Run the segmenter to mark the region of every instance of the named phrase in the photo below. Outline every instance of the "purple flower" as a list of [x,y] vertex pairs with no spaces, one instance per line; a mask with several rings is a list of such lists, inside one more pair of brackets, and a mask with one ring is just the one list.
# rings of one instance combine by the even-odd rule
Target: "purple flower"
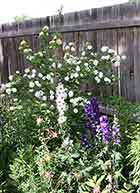
[[100,119],[100,125],[102,132],[103,138],[103,142],[106,144],[108,144],[110,140],[110,129],[109,122],[107,116],[101,116]]
[[96,134],[96,126],[99,125],[99,108],[98,103],[96,97],[92,97],[89,103],[86,104],[84,109],[85,113],[86,122],[85,127],[89,129],[95,134]]
[[87,134],[83,133],[82,132],[81,138],[81,142],[82,146],[84,146],[87,150],[91,148],[92,147],[90,143],[89,144],[89,140]]
[[112,139],[113,143],[118,145],[119,143],[120,145],[120,127],[118,121],[118,119],[115,114],[114,117],[112,129]]

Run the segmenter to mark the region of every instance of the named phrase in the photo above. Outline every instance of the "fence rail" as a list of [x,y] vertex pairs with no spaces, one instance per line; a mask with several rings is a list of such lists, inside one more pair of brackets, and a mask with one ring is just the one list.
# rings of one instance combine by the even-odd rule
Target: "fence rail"
[[[120,94],[129,100],[134,101],[140,101],[140,3],[126,3],[115,6],[101,8],[88,10],[61,15],[49,16],[45,18],[36,19],[28,20],[24,22],[20,23],[5,24],[1,25],[0,30],[0,68],[1,82],[5,82],[10,73],[11,75],[17,70],[23,71],[27,64],[26,64],[22,55],[20,54],[18,49],[20,41],[23,39],[27,40],[35,52],[40,46],[40,42],[37,37],[40,30],[43,26],[48,25],[50,28],[50,32],[54,32],[57,31],[62,33],[63,39],[65,42],[74,41],[78,50],[79,50],[84,46],[87,41],[91,42],[96,49],[99,49],[101,46],[106,45],[117,51],[121,55],[126,55],[127,59],[121,62],[120,73]],[[118,89],[114,88],[110,88],[108,94],[113,95],[118,94]]]

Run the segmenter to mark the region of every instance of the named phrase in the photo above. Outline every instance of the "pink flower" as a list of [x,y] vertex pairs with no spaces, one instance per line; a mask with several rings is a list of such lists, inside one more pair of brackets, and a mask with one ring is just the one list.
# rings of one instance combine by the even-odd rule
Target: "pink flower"
[[58,137],[58,133],[53,131],[53,130],[49,128],[48,131],[48,135],[53,138],[57,138]]
[[54,176],[52,172],[45,172],[44,175],[44,177],[48,179],[50,181],[53,177]]
[[99,187],[95,187],[93,190],[93,193],[101,193],[100,190],[100,188]]

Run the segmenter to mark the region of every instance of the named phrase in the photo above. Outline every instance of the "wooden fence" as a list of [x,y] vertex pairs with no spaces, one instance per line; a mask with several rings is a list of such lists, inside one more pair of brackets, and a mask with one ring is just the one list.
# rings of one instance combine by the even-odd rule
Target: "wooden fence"
[[[9,74],[13,74],[17,70],[23,71],[26,65],[22,55],[18,52],[19,42],[23,39],[28,40],[34,51],[41,45],[37,37],[40,30],[44,25],[50,26],[50,32],[54,32],[57,31],[62,33],[65,42],[74,41],[78,49],[81,49],[87,41],[91,42],[95,48],[99,48],[104,45],[106,45],[117,51],[121,55],[126,55],[126,60],[122,61],[121,64],[120,71],[121,77],[120,81],[121,85],[121,95],[129,100],[134,101],[140,101],[140,3],[128,3],[110,7],[108,7],[88,10],[61,15],[51,16],[44,18],[29,20],[22,23],[3,24],[0,28],[0,67],[1,81],[4,82],[6,81]],[[113,89],[111,94],[114,92]]]

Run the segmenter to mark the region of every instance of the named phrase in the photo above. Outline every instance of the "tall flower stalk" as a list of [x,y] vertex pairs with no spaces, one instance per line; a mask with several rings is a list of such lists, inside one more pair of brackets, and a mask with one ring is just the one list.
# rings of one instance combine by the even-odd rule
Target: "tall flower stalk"
[[57,87],[56,88],[56,105],[58,112],[58,117],[59,115],[58,120],[58,122],[61,126],[65,123],[66,119],[65,113],[66,109],[66,102],[65,104],[66,93],[64,87],[62,83],[59,83]]
[[97,125],[99,125],[99,108],[97,100],[95,96],[93,96],[90,101],[86,104],[84,109],[86,121],[85,127],[89,129],[95,134],[97,133]]

